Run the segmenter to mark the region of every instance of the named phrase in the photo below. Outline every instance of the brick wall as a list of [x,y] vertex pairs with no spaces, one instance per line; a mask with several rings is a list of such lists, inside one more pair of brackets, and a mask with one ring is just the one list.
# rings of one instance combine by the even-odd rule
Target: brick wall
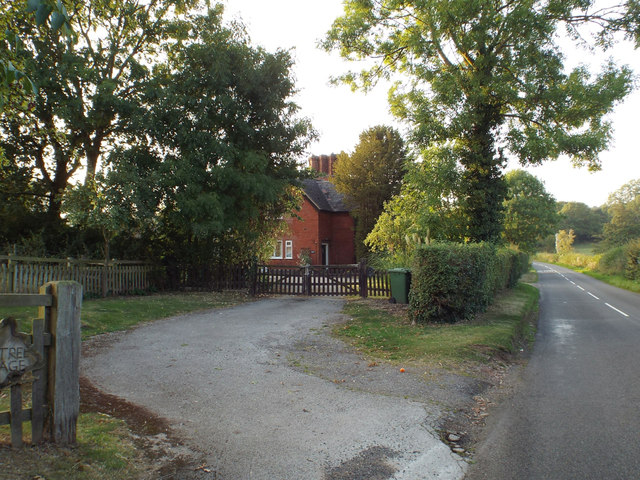
[[285,241],[293,240],[293,259],[271,259],[269,263],[275,265],[300,265],[300,255],[304,249],[309,250],[312,265],[322,265],[322,243],[329,243],[329,264],[350,264],[355,263],[354,230],[354,220],[347,212],[339,213],[319,212],[305,196],[301,209],[297,214],[302,220],[292,217],[286,220],[289,227],[288,231],[276,240],[283,240],[283,257]]

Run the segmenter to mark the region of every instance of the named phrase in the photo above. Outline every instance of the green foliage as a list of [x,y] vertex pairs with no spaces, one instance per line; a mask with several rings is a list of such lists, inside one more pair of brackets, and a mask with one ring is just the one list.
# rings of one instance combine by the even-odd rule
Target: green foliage
[[640,180],[634,180],[622,186],[619,190],[611,194],[606,205],[607,212],[610,217],[610,221],[604,225],[603,232],[603,244],[607,247],[619,246],[626,244],[633,239],[640,237]]
[[375,126],[361,133],[358,144],[352,154],[340,153],[335,167],[333,181],[338,191],[345,195],[346,200],[356,221],[355,241],[357,258],[367,257],[369,253],[364,241],[373,228],[383,208],[385,202],[399,192],[406,168],[407,154],[402,137],[395,129],[385,126]]
[[597,263],[596,270],[602,273],[612,275],[618,274],[619,275],[624,273],[627,262],[627,257],[624,246],[619,246],[608,250],[599,255]]
[[103,241],[103,258],[110,259],[110,243],[117,234],[126,231],[133,232],[129,230],[132,224],[130,215],[128,211],[129,199],[121,196],[119,190],[112,185],[107,185],[100,174],[84,184],[76,185],[68,189],[64,197],[63,208],[67,219],[72,225],[81,227],[87,230],[94,229],[101,233]]
[[408,166],[400,193],[387,202],[374,228],[365,241],[374,252],[392,257],[403,258],[410,258],[417,247],[422,243],[429,244],[432,240],[463,241],[464,221],[458,200],[461,174],[449,149],[433,148],[423,151],[421,161]]
[[[60,224],[61,195],[72,176],[84,171],[87,179],[94,177],[108,147],[124,139],[124,132],[131,128],[131,113],[141,107],[141,95],[148,87],[149,77],[161,51],[182,41],[180,25],[189,19],[186,15],[177,15],[174,7],[187,4],[195,7],[197,0],[167,0],[144,2],[139,0],[75,2],[63,2],[48,0],[29,0],[27,10],[35,12],[36,22],[21,8],[3,8],[0,12],[0,23],[9,24],[21,38],[21,48],[14,53],[15,63],[21,65],[38,89],[39,94],[26,106],[21,96],[10,98],[0,117],[0,148],[15,150],[8,157],[15,165],[30,169],[48,193],[48,222]],[[60,32],[71,28],[78,42]],[[39,28],[48,21],[51,28]]]
[[541,0],[417,1],[378,0],[346,0],[344,16],[336,19],[323,44],[325,49],[339,51],[343,57],[353,60],[376,58],[372,69],[345,75],[341,79],[356,88],[368,89],[379,79],[393,76],[398,80],[390,93],[392,112],[414,125],[413,138],[420,147],[450,145],[455,159],[463,167],[459,204],[465,218],[466,237],[473,241],[498,241],[502,231],[502,211],[506,188],[501,172],[508,152],[525,164],[536,164],[567,154],[575,164],[599,169],[599,152],[606,149],[611,138],[610,127],[604,116],[632,90],[632,74],[629,68],[606,64],[598,75],[592,75],[583,65],[567,71],[557,40],[562,29],[567,27],[576,41],[583,41],[590,32],[583,32],[594,24],[603,26],[593,44],[610,47],[613,32],[621,29],[634,35],[638,10],[630,6],[606,9],[606,15],[590,13],[595,0],[545,1]]
[[571,252],[573,249],[573,244],[575,237],[573,230],[566,231],[561,229],[556,235],[556,252],[559,254],[565,254]]
[[628,243],[625,248],[624,251],[626,259],[626,264],[624,270],[625,277],[631,280],[640,281],[640,237]]
[[190,40],[188,45],[175,47],[141,101],[145,108],[132,118],[136,128],[129,132],[128,145],[115,149],[109,159],[112,169],[106,179],[128,192],[122,196],[128,198],[133,212],[148,212],[142,216],[153,218],[149,225],[151,237],[168,262],[204,263],[214,261],[238,262],[249,259],[270,240],[285,214],[291,211],[298,198],[292,185],[300,178],[296,158],[303,153],[313,133],[308,122],[296,118],[297,107],[290,99],[295,90],[291,74],[292,61],[288,52],[280,51],[272,54],[249,45],[247,37],[221,26],[220,11],[210,11],[184,26]]
[[532,253],[541,239],[554,232],[558,217],[556,211],[556,203],[554,198],[546,192],[543,183],[534,176],[522,170],[509,171],[505,176],[508,187],[508,196],[504,203],[505,219],[503,236],[509,244],[517,246],[522,251]]
[[468,319],[476,313],[484,311],[491,302],[496,292],[507,286],[513,286],[524,272],[528,269],[528,255],[516,252],[497,252],[494,246],[487,244],[456,244],[439,243],[422,247],[416,251],[414,267],[412,271],[412,280],[409,315],[412,320],[421,323],[449,323]]
[[595,254],[577,253],[572,251],[561,254],[551,254],[537,253],[536,259],[543,262],[559,264],[582,272],[612,285],[632,291],[640,292],[640,239],[635,239],[625,245],[613,247],[601,253]]
[[602,235],[604,224],[609,221],[608,214],[600,207],[590,207],[583,203],[579,202],[558,202],[560,220],[559,218],[558,228],[562,230],[573,230],[576,236],[576,242],[585,242],[594,241]]
[[[15,56],[30,72],[41,93],[29,104],[16,97],[0,117],[0,145],[7,153],[2,173],[22,207],[48,231],[60,232],[50,250],[83,247],[63,244],[69,222],[86,232],[77,238],[86,239],[100,231],[104,250],[111,245],[123,256],[131,254],[157,260],[206,262],[215,258],[247,258],[258,251],[296,201],[293,186],[299,176],[295,163],[313,135],[309,122],[296,118],[297,107],[291,100],[295,90],[291,76],[291,56],[282,50],[272,54],[251,46],[241,26],[222,26],[222,6],[197,14],[198,0],[121,1],[95,0],[68,5],[70,23],[79,40],[74,43],[47,29],[39,29],[22,9],[0,9],[0,21],[17,26],[25,47]],[[72,179],[84,174],[84,186],[68,187]],[[69,197],[64,203],[67,217],[61,217],[64,194]]]

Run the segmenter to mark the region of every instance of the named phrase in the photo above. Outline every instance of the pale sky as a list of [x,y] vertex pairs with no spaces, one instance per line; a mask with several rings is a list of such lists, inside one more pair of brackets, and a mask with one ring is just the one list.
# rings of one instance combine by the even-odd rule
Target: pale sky
[[[386,85],[380,85],[370,93],[352,92],[348,86],[333,86],[329,84],[330,77],[353,69],[358,70],[356,65],[342,60],[336,52],[329,54],[315,47],[335,19],[342,14],[342,0],[224,0],[227,19],[242,19],[254,45],[259,45],[272,52],[278,49],[291,49],[295,63],[293,71],[299,93],[294,99],[301,108],[300,115],[310,118],[320,137],[309,148],[309,155],[352,152],[362,131],[376,125],[394,125],[403,133],[405,127],[394,120],[388,110]],[[640,178],[640,146],[634,142],[640,137],[636,116],[640,109],[640,90],[630,95],[624,103],[618,106],[611,117],[614,129],[614,137],[609,150],[601,155],[602,170],[594,173],[572,167],[567,158],[548,162],[542,166],[526,168],[544,182],[547,190],[559,201],[579,201],[595,207],[605,203],[609,194],[631,180]],[[640,67],[640,52],[622,45],[615,48],[612,53],[617,60],[634,68]],[[573,63],[590,61],[592,56],[589,52],[579,51],[568,55],[568,61]],[[520,168],[515,164],[508,168]]]

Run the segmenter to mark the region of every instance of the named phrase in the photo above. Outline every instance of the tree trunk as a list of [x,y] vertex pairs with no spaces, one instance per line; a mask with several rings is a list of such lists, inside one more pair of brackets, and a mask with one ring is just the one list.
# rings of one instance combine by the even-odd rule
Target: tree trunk
[[503,177],[502,171],[505,161],[501,154],[495,152],[494,138],[492,133],[499,125],[499,113],[497,107],[489,105],[481,105],[475,109],[478,113],[478,120],[467,136],[466,151],[461,160],[464,168],[463,177],[463,196],[462,207],[468,219],[468,230],[467,235],[470,240],[476,242],[484,241],[497,242],[500,238],[503,222],[503,204],[507,191],[506,183]]

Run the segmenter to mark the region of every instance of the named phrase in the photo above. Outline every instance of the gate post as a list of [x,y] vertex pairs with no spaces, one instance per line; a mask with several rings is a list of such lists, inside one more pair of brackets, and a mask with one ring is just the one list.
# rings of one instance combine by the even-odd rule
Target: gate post
[[251,261],[249,268],[249,292],[250,296],[255,297],[257,293],[258,277],[258,262],[255,256]]
[[82,287],[79,283],[71,281],[61,281],[47,283],[39,289],[44,294],[49,286],[53,299],[53,304],[50,310],[48,330],[52,336],[52,344],[49,350],[48,359],[49,379],[47,387],[47,404],[50,410],[50,416],[47,423],[50,436],[54,442],[63,445],[76,443],[76,427],[79,410],[80,397],[79,390],[79,371],[81,346],[80,323],[80,316],[82,300]]
[[311,269],[309,265],[305,265],[307,266],[304,266],[304,290],[306,294],[306,295],[310,296],[312,293],[312,288]]
[[366,260],[361,260],[359,267],[359,287],[360,295],[363,299],[368,297],[368,284],[367,269],[367,265]]

